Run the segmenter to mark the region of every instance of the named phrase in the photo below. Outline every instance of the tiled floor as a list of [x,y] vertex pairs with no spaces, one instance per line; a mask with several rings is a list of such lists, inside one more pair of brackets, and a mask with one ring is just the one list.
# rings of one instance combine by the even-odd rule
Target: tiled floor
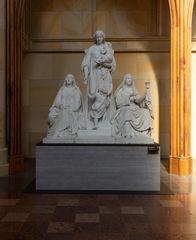
[[178,177],[167,173],[164,162],[161,168],[161,192],[159,193],[104,193],[72,193],[36,193],[33,189],[29,187],[24,191],[29,183],[34,179],[34,171],[27,171],[23,174],[8,178],[0,178],[0,240],[94,240],[178,240],[196,240],[196,174],[194,170],[192,177]]

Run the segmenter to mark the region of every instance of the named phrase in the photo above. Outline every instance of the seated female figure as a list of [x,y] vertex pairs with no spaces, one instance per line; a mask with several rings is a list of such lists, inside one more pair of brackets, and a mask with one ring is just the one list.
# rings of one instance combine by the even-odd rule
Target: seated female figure
[[148,92],[146,91],[144,95],[140,97],[134,85],[134,82],[131,74],[126,74],[121,85],[118,88],[114,96],[117,110],[112,120],[112,133],[114,137],[123,137],[130,138],[135,137],[141,135],[148,136],[151,134],[152,126],[152,118],[153,120],[152,112],[151,103],[149,104]]
[[72,74],[68,74],[66,77],[63,85],[60,89],[56,97],[52,106],[49,111],[48,120],[48,137],[52,137],[57,138],[68,136],[73,136],[77,135],[78,129],[80,128],[82,113],[82,102],[81,93],[75,82],[75,78]]

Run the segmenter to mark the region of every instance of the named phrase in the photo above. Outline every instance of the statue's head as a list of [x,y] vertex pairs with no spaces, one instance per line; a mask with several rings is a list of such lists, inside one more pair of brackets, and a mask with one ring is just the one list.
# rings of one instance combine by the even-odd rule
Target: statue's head
[[65,78],[65,84],[66,86],[70,86],[75,84],[75,79],[74,75],[70,74],[67,74]]
[[124,77],[124,84],[128,86],[131,86],[133,83],[133,78],[131,74],[125,74]]
[[95,43],[99,45],[104,43],[105,41],[105,33],[101,30],[97,30],[94,34],[93,38],[94,38]]

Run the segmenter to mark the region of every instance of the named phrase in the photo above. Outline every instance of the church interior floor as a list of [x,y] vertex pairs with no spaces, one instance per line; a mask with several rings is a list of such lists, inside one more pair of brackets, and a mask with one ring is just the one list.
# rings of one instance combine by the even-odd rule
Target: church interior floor
[[31,184],[35,175],[33,161],[28,161],[25,173],[9,177],[4,177],[0,178],[0,240],[104,240],[171,240],[196,240],[196,172],[194,167],[193,176],[185,177],[180,177],[168,174],[166,170],[166,161],[162,161],[161,168],[161,191],[155,193],[111,192],[84,192],[71,193],[63,192],[47,192],[37,193]]

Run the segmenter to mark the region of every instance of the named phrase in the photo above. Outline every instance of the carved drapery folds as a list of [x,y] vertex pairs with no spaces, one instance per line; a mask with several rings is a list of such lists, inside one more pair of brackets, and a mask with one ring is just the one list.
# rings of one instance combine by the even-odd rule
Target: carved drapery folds
[[191,79],[190,75],[191,71],[190,69],[191,63],[191,36],[192,16],[194,0],[169,0],[170,13],[171,23],[171,111],[170,115],[171,123],[170,140],[171,144],[170,151],[169,172],[174,173],[180,175],[189,175],[192,171],[192,163],[190,149],[191,119],[190,121],[191,111]]

